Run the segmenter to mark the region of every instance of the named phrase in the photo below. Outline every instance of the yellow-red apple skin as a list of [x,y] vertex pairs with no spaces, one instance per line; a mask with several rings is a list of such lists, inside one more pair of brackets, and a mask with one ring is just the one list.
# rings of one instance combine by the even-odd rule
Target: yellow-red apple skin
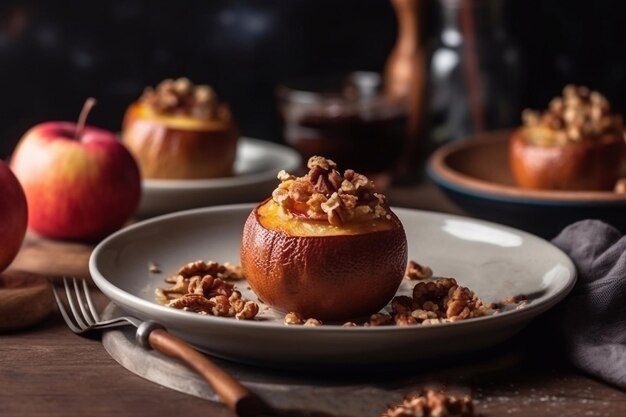
[[607,135],[601,138],[586,140],[575,143],[569,143],[559,146],[549,146],[532,143],[525,138],[526,129],[520,128],[513,133],[509,142],[509,157],[512,173],[518,185],[523,188],[530,189],[582,191],[583,190],[611,190],[622,174],[626,153],[626,144],[621,135]]
[[378,311],[386,305],[395,294],[404,275],[407,262],[407,244],[405,232],[399,219],[392,213],[393,226],[390,230],[350,235],[328,236],[292,236],[282,231],[267,229],[261,224],[257,207],[250,214],[244,226],[241,249],[241,263],[249,285],[262,301],[285,313],[293,311],[305,316],[325,320],[343,320],[366,316]]
[[132,216],[138,205],[141,194],[141,180],[136,161],[111,131],[86,126],[80,139],[74,139],[75,124],[68,122],[47,122],[35,126],[25,133],[15,149],[11,161],[11,167],[23,187],[29,207],[28,227],[35,232],[48,238],[89,241],[98,240],[123,226]]
[[26,198],[23,189],[15,176],[4,162],[0,160],[0,266],[0,273],[7,268],[20,250],[27,228],[28,211]]
[[237,147],[238,131],[228,111],[223,122],[206,123],[196,122],[185,128],[168,123],[167,117],[143,117],[140,105],[135,103],[128,108],[124,118],[122,137],[124,143],[138,162],[143,177],[153,179],[196,179],[232,176]]

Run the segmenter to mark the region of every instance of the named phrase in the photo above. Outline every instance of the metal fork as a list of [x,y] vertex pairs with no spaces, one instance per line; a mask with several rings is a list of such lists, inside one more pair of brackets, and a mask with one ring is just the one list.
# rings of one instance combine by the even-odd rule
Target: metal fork
[[153,321],[143,321],[137,318],[129,316],[121,316],[110,320],[102,321],[92,301],[87,284],[83,279],[80,286],[76,278],[72,278],[72,284],[64,277],[63,282],[68,305],[73,317],[69,314],[55,286],[53,286],[53,291],[60,313],[68,326],[75,334],[84,334],[91,331],[113,328],[130,325],[137,327],[136,338],[141,346],[147,349],[153,349],[165,355],[179,360],[202,376],[228,407],[240,417],[251,417],[265,415],[266,407],[257,396],[252,393],[234,378],[205,356],[193,348],[181,339],[167,332],[163,326]]

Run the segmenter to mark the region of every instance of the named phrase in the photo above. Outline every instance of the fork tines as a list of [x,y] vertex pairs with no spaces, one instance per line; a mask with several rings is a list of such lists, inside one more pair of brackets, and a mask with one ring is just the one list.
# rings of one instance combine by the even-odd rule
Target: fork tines
[[64,320],[70,329],[76,333],[81,333],[88,330],[100,320],[99,316],[90,296],[88,286],[86,282],[82,279],[82,291],[80,288],[81,285],[76,278],[72,278],[72,285],[65,276],[63,279],[67,302],[73,317],[70,317],[66,308],[57,290],[53,285],[53,292],[60,312]]

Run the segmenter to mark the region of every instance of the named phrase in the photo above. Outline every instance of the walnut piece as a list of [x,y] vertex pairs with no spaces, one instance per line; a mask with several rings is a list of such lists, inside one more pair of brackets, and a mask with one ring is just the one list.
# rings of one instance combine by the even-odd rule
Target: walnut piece
[[304,320],[300,314],[295,312],[290,312],[285,316],[284,320],[284,324],[289,325],[299,325],[304,323]]
[[295,312],[290,312],[285,315],[284,320],[284,324],[289,325],[301,325],[309,327],[320,326],[322,325],[322,321],[314,318],[309,318],[305,320],[299,313]]
[[561,145],[571,142],[579,142],[586,139],[596,139],[608,134],[622,136],[623,124],[621,116],[612,114],[609,102],[603,95],[584,86],[567,85],[563,90],[563,96],[554,98],[550,103],[548,108],[542,113],[527,109],[522,112],[522,119],[524,126],[533,128],[540,127],[550,130],[553,134],[528,135],[527,139],[540,144],[552,145],[554,144]]
[[278,178],[281,182],[272,194],[273,201],[280,205],[280,214],[289,219],[294,213],[304,215],[313,220],[325,220],[332,225],[339,226],[351,221],[356,220],[383,218],[390,218],[385,197],[381,194],[376,193],[374,185],[368,178],[349,169],[342,174],[337,170],[337,166],[332,160],[317,156],[313,156],[308,161],[307,166],[310,170],[304,177],[296,177],[282,170],[278,173]]
[[209,85],[194,85],[188,78],[179,78],[175,80],[166,79],[159,83],[156,88],[147,87],[138,101],[158,113],[169,115],[181,115],[190,116],[202,120],[214,120],[220,118],[220,106],[215,92]]
[[162,272],[158,264],[156,263],[151,261],[148,265],[148,271],[151,273],[160,273]]
[[433,276],[433,272],[431,268],[427,266],[421,265],[411,259],[408,263],[405,273],[405,278],[412,280],[422,280],[430,278]]
[[424,282],[418,282],[413,289],[413,298],[410,305],[405,296],[399,300],[397,296],[392,301],[392,310],[395,311],[401,308],[393,309],[393,305],[413,308],[410,315],[423,324],[431,324],[450,321],[456,321],[474,317],[479,317],[488,313],[490,307],[484,304],[469,288],[460,286],[454,278],[439,278],[432,281]]
[[371,315],[369,319],[369,320],[363,325],[367,327],[374,326],[382,326],[389,325],[393,324],[393,320],[392,316],[389,315],[384,313],[376,313],[372,315]]
[[444,390],[423,389],[415,394],[407,396],[402,403],[390,406],[386,411],[381,414],[381,417],[413,417],[417,416],[424,417],[474,417],[474,405],[471,396],[467,395],[461,396],[457,396],[449,394]]
[[234,317],[240,320],[253,320],[259,312],[258,304],[242,298],[241,294],[229,280],[237,280],[242,279],[243,275],[239,266],[226,263],[222,264],[212,261],[199,261],[184,264],[174,275],[167,277],[165,281],[173,285],[168,288],[159,288],[155,289],[156,301],[169,307],[205,314],[223,317]]

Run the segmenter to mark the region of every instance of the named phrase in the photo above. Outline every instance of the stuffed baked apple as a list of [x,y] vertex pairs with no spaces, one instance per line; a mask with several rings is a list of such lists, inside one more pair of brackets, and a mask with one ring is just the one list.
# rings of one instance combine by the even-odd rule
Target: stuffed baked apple
[[270,198],[259,205],[251,212],[244,226],[241,250],[241,263],[250,286],[262,301],[284,312],[296,312],[304,316],[328,320],[339,320],[367,315],[378,311],[394,296],[403,277],[407,261],[407,242],[402,223],[390,209],[384,196],[375,192],[373,183],[366,177],[351,170],[340,173],[334,162],[315,155],[308,162],[309,173],[299,178],[282,171],[277,176],[281,182]]
[[516,181],[521,187],[531,189],[570,190],[611,190],[623,172],[626,149],[623,134],[623,124],[621,116],[612,114],[608,100],[602,95],[585,87],[566,86],[563,92],[563,97],[554,98],[545,112],[541,113],[525,110],[523,114],[524,125],[515,131],[511,138],[509,149],[510,165]]
[[220,103],[211,87],[204,85],[193,85],[186,77],[175,80],[164,80],[154,89],[148,87],[138,101],[130,105],[125,115],[122,133],[122,140],[137,161],[144,178],[161,179],[192,179],[222,177],[231,175],[236,154],[238,131],[228,107],[224,104]]

